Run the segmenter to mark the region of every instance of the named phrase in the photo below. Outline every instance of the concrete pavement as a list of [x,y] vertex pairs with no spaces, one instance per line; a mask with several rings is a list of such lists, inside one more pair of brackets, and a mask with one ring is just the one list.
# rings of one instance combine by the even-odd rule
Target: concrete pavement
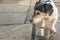
[[30,0],[3,0],[1,1],[0,2],[0,24],[13,24],[20,23],[24,23],[25,19],[27,15],[28,10],[30,5]]
[[0,40],[31,40],[31,36],[32,28],[32,24],[25,24],[21,25],[3,25],[5,26],[1,25],[0,26]]
[[15,24],[20,23],[24,23],[25,19],[27,15],[27,13],[25,12],[23,13],[0,13],[0,24]]
[[29,8],[30,0],[3,0],[0,4],[0,12],[27,12],[28,8]]
[[[30,40],[31,38],[32,24],[23,24],[27,15],[28,9],[29,9],[30,1],[31,0],[19,0],[21,1],[17,0],[19,1],[15,0],[5,0],[1,2],[0,7],[0,40]],[[16,1],[17,1],[17,2],[16,3]]]

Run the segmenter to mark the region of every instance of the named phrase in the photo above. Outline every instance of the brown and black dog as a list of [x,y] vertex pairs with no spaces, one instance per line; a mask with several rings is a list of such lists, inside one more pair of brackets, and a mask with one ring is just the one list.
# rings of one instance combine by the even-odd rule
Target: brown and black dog
[[[35,24],[41,21],[44,17],[48,17],[49,19],[49,21],[53,21],[52,24],[52,28],[51,28],[55,33],[56,31],[55,24],[56,24],[58,17],[58,10],[53,1],[52,0],[48,0],[44,1],[43,0],[39,0],[38,3],[37,1],[34,7],[34,12],[33,16],[31,20],[31,23]],[[44,25],[44,24],[43,23],[43,25]]]

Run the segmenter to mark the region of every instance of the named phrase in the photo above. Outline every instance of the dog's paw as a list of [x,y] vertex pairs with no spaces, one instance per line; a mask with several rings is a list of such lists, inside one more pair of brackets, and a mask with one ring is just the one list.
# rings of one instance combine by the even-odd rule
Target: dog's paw
[[52,29],[53,32],[56,33],[56,29]]

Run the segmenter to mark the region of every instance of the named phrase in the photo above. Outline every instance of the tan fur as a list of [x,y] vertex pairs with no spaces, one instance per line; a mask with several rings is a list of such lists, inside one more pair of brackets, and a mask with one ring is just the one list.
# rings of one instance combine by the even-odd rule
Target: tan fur
[[[38,11],[39,10],[35,10],[34,15],[35,13],[34,18],[38,18],[36,19],[41,18],[42,18],[46,16],[46,13]],[[37,13],[40,13],[40,15],[37,15]]]

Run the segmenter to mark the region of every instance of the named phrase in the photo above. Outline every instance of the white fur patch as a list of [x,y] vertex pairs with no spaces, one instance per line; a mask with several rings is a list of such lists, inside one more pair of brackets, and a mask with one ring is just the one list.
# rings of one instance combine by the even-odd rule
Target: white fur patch
[[45,27],[45,20],[42,20],[42,22],[41,27]]
[[33,23],[37,23],[41,21],[41,17],[40,19],[38,18],[33,18]]

